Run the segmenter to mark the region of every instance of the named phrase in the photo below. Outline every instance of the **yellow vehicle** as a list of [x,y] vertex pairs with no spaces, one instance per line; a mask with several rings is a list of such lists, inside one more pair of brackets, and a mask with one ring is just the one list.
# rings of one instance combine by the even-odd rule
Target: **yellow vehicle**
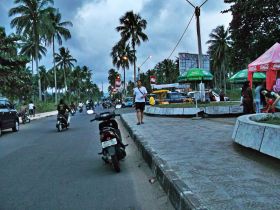
[[152,92],[152,94],[156,94],[158,99],[159,104],[167,104],[169,103],[164,101],[164,100],[166,97],[167,92],[169,92],[169,90],[165,90],[161,89],[163,90],[157,90]]

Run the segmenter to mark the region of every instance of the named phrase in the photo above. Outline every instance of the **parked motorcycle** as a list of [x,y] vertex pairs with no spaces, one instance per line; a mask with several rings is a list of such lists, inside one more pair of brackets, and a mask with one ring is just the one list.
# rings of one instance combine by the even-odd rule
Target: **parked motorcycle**
[[58,132],[60,132],[64,129],[68,129],[70,124],[69,123],[70,121],[70,116],[68,116],[69,119],[66,119],[66,117],[64,115],[60,114],[57,115],[57,120],[56,127]]
[[22,123],[24,124],[28,122],[29,124],[31,120],[27,111],[24,112],[20,113],[20,115],[22,119]]
[[102,155],[102,159],[107,163],[112,165],[116,172],[120,172],[120,162],[118,162],[126,157],[125,147],[128,146],[123,144],[122,141],[121,133],[118,127],[118,124],[114,118],[116,117],[114,116],[120,116],[112,112],[106,112],[102,113],[91,120],[91,122],[96,121],[101,121],[99,124],[100,138],[102,149],[101,153],[98,154]]

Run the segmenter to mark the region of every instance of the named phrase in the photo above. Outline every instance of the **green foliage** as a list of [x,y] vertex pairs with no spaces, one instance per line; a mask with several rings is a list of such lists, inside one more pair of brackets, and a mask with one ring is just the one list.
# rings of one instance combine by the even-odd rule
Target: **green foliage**
[[35,105],[36,109],[36,113],[40,113],[52,111],[55,111],[57,108],[54,102],[36,102]]
[[214,86],[217,88],[223,88],[226,93],[226,86],[227,76],[229,71],[230,49],[230,44],[231,44],[230,40],[229,31],[224,28],[224,26],[219,26],[213,30],[210,34],[210,40],[207,41],[207,44],[211,44],[209,46],[208,52],[210,56],[211,65],[211,69],[213,73],[214,77]]
[[166,59],[161,62],[157,64],[154,68],[154,69],[156,73],[157,83],[160,84],[168,84],[176,82],[179,75],[179,69],[177,65],[174,61],[169,59]]
[[0,92],[11,99],[11,100],[15,100],[22,97],[27,97],[30,92],[32,84],[30,83],[32,75],[29,70],[25,66],[28,60],[25,56],[18,55],[17,50],[17,46],[18,48],[17,42],[21,37],[13,34],[6,36],[5,29],[0,27]]
[[142,40],[143,42],[148,41],[148,36],[144,33],[144,29],[145,31],[147,25],[147,21],[144,19],[138,14],[136,14],[132,11],[127,11],[120,19],[120,26],[116,27],[116,31],[120,32],[121,38],[120,42],[125,44],[130,43],[131,45],[133,54],[134,74],[134,80],[136,80],[136,62],[137,58],[136,53],[136,45],[140,45]]
[[226,96],[230,98],[231,101],[240,101],[241,95],[241,88],[237,88],[228,90],[227,89]]
[[225,3],[231,4],[230,9],[223,12],[231,12],[233,17],[230,26],[231,37],[233,42],[232,47],[232,53],[231,64],[234,69],[238,70],[242,69],[247,68],[248,64],[254,60],[262,54],[276,42],[280,42],[280,19],[279,17],[280,5],[278,0],[253,0],[249,1],[239,0],[224,0]]

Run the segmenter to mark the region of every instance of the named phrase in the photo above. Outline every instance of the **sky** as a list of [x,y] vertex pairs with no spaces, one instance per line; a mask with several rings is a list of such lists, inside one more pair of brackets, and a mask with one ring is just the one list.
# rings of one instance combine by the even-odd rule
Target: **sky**
[[[73,57],[77,59],[77,65],[86,65],[93,71],[93,82],[97,84],[100,88],[103,82],[105,90],[108,83],[108,70],[113,68],[112,61],[110,54],[112,48],[120,39],[120,35],[115,29],[119,24],[119,18],[129,11],[140,14],[141,17],[147,21],[147,27],[145,31],[150,41],[146,42],[142,42],[140,46],[136,48],[137,52],[137,66],[140,66],[150,55],[151,57],[141,66],[141,73],[154,68],[156,64],[168,58],[186,27],[195,9],[185,0],[54,0],[54,7],[59,9],[62,16],[62,21],[70,21],[74,24],[70,29],[72,35],[71,39],[63,42],[63,46],[69,49]],[[227,28],[232,18],[231,13],[222,14],[221,11],[228,9],[230,5],[224,3],[224,0],[208,0],[201,9],[200,23],[201,29],[202,51],[206,54],[208,47],[206,43],[212,30],[218,26],[223,25]],[[179,52],[197,53],[198,49],[197,45],[196,28],[196,20],[194,17],[182,40],[170,58],[175,60]],[[0,0],[0,26],[4,26],[8,35],[16,30],[10,28],[10,22],[12,18],[8,16],[8,11],[15,6],[12,0]],[[50,69],[52,65],[51,49],[49,49],[47,56],[40,61],[40,65],[44,65]],[[133,65],[126,72],[126,77],[132,80],[133,72]],[[205,0],[189,0],[193,5],[198,6],[202,4]],[[120,68],[119,73],[124,74]]]

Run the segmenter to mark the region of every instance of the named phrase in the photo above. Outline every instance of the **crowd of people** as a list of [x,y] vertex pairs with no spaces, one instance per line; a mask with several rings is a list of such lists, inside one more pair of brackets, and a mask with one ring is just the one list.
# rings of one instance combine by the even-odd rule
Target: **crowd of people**
[[241,92],[241,103],[243,106],[243,110],[244,114],[261,113],[273,113],[277,110],[275,108],[276,104],[280,101],[280,96],[279,92],[277,92],[276,85],[273,90],[274,91],[269,91],[266,89],[266,85],[265,81],[256,85],[255,92],[255,98],[254,100],[252,89],[251,89],[249,81],[247,81],[243,84]]

